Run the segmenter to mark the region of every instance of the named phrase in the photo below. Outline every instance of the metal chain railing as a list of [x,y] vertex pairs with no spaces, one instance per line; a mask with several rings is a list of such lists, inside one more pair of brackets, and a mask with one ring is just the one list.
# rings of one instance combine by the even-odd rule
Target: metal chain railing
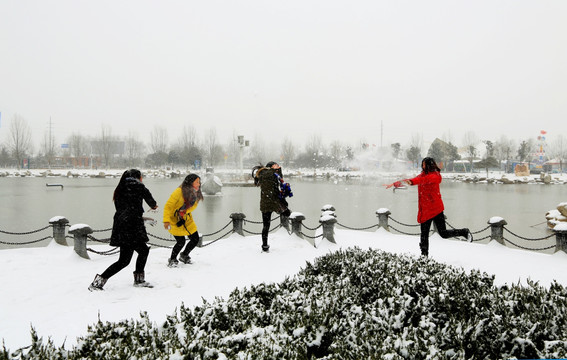
[[301,225],[306,229],[311,231],[315,231],[322,227],[322,224],[319,224],[317,227],[311,228],[303,224]]
[[366,230],[379,226],[379,224],[374,224],[370,226],[366,227],[357,227],[359,228],[351,227],[347,226],[338,222],[337,221],[336,225],[340,226],[349,230],[362,231]]
[[[547,247],[536,248],[532,248],[520,245],[504,237],[503,236],[503,240],[512,245],[518,248],[526,250],[537,251],[542,251],[551,249],[555,247],[556,246],[555,244],[547,246]],[[532,238],[532,239],[521,236],[516,234],[505,227],[504,226],[504,230],[510,234],[520,239],[527,241],[539,241],[546,240],[557,235],[551,234],[547,236],[540,238]]]
[[419,224],[406,224],[396,220],[394,218],[390,217],[389,218],[388,216],[389,220],[391,220],[400,225],[401,225],[409,227],[418,227],[421,225]]
[[[532,248],[520,245],[502,236],[502,240],[518,248],[533,251],[542,251],[554,248],[555,244],[549,246],[537,248]],[[557,235],[553,233],[542,238],[528,238],[517,234],[504,227],[503,228],[506,232],[520,239],[527,241],[541,241],[549,239]],[[23,232],[11,232],[0,229],[0,233],[8,235],[28,235],[40,232],[52,227],[51,224],[42,228],[35,230]],[[25,245],[37,243],[53,238],[53,236],[47,236],[40,239],[23,242],[14,242],[0,241],[0,244],[11,245]],[[356,231],[364,231],[380,226],[380,224],[374,224],[364,227],[351,227],[338,222],[335,224],[346,229]],[[119,253],[119,248],[115,248],[105,251],[97,251],[87,247],[87,251],[102,255],[113,255]],[[199,246],[203,247],[211,245],[235,232],[234,228],[230,230],[211,241]],[[232,220],[220,229],[211,233],[202,235],[202,239],[220,234],[224,230],[232,224]],[[411,236],[417,236],[421,233],[411,233],[400,230],[388,224],[388,228],[398,233]],[[92,241],[107,244],[110,242],[110,238],[100,239],[88,234],[87,238]],[[388,219],[397,224],[408,227],[419,227],[421,224],[406,224],[388,216]],[[148,232],[148,236],[166,242],[175,242],[176,240],[157,236]],[[325,236],[321,234],[315,236],[311,236],[300,230],[301,235],[310,239],[315,239]],[[312,228],[300,223],[302,227],[310,231],[316,231],[323,226],[321,224]],[[472,234],[477,235],[487,230],[492,226],[490,225],[477,231],[471,231]],[[241,230],[247,234],[254,235],[259,235],[262,233],[243,229]],[[475,242],[493,238],[491,234],[483,237],[474,239]],[[257,224],[263,224],[263,221],[243,220],[244,223]],[[151,245],[164,248],[171,248],[172,246],[163,245],[155,243],[148,243]],[[275,231],[283,227],[281,223],[269,230],[270,233]],[[91,231],[97,233],[111,231],[112,228]],[[273,222],[281,217],[277,216],[269,221]],[[454,229],[456,228],[446,221],[448,227]],[[75,237],[67,235],[64,237],[72,239]],[[290,235],[294,232],[287,229]]]
[[421,234],[419,233],[410,233],[402,231],[390,225],[389,224],[389,228],[401,234],[412,236],[417,236]]
[[233,223],[231,222],[233,221],[231,221],[227,223],[224,227],[217,231],[212,233],[206,234],[203,235],[203,239],[204,237],[213,236],[219,233],[224,230]]
[[12,242],[0,241],[1,244],[10,245],[25,245],[29,244],[38,243],[45,240],[54,238],[51,236],[46,236],[46,237],[36,240],[29,241],[25,242]]
[[201,247],[205,247],[213,244],[229,235],[233,233],[234,231],[232,228],[231,230],[214,240],[210,241],[207,243],[202,245]]
[[87,238],[90,240],[97,242],[104,243],[108,243],[110,242],[110,238],[102,239],[98,239],[91,235],[87,235]]
[[505,238],[503,238],[503,240],[512,245],[513,245],[518,248],[526,250],[535,251],[541,251],[551,249],[555,247],[555,245],[551,245],[547,247],[539,248],[531,248],[520,245],[513,242]]
[[[484,240],[491,239],[491,235],[489,235],[479,238],[475,238],[474,237],[473,242],[479,242]],[[487,230],[492,226],[489,225],[484,228],[477,231],[471,231],[471,235],[472,233],[474,235],[479,234]],[[448,222],[446,220],[446,225],[452,229],[456,229],[456,227],[455,227]]]
[[0,234],[1,233],[9,235],[28,235],[43,231],[53,226],[51,225],[49,225],[43,228],[26,232],[11,232],[0,230]]
[[[36,240],[27,241],[23,242],[14,242],[4,241],[0,240],[0,244],[17,246],[18,245],[26,245],[38,243],[54,237],[50,235]],[[52,227],[51,223],[50,225],[44,227],[39,229],[30,231],[22,232],[12,232],[1,230],[0,229],[0,233],[13,236],[28,235],[38,233]]]
[[88,248],[87,246],[87,251],[100,255],[107,256],[118,254],[119,254],[120,250],[118,247],[105,251],[97,251],[91,248]]
[[324,234],[322,234],[322,233],[316,236],[310,236],[301,231],[300,232],[301,235],[311,239],[316,239],[324,236]]
[[[242,229],[245,233],[253,235],[261,235],[261,232],[254,232],[244,229]],[[279,223],[276,227],[270,229],[269,231],[270,233],[275,231],[282,227],[281,223],[280,225]]]

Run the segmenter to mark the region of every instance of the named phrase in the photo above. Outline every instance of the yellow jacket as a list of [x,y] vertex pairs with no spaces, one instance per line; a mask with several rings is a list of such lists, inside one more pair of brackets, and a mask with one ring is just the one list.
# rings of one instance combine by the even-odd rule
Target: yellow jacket
[[177,187],[170,196],[163,209],[163,223],[169,222],[171,227],[168,232],[175,236],[184,236],[192,234],[197,231],[197,226],[192,217],[192,211],[196,209],[198,202],[197,200],[194,205],[187,209],[184,219],[185,219],[185,225],[177,226],[176,224],[178,221],[176,211],[183,205],[184,201],[181,188]]

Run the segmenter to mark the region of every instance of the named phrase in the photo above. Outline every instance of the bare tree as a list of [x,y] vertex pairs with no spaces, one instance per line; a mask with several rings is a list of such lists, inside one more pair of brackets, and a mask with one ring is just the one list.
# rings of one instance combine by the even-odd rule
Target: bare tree
[[295,147],[290,138],[286,137],[285,137],[282,143],[281,148],[281,157],[283,161],[284,166],[288,167],[295,157]]
[[306,153],[310,158],[311,166],[315,168],[319,167],[321,164],[321,158],[324,154],[325,149],[324,148],[320,135],[317,134],[310,136],[306,144]]
[[401,152],[401,144],[399,143],[394,143],[392,144],[391,145],[391,152],[392,156],[394,159],[398,159]]
[[343,152],[343,147],[339,140],[334,140],[330,145],[330,159],[331,165],[336,166],[340,166],[341,163],[343,158],[342,154]]
[[177,150],[179,154],[180,158],[180,162],[188,168],[194,165],[198,162],[202,161],[201,149],[199,147],[198,139],[196,130],[194,126],[190,125],[183,126],[183,128],[178,139],[177,146]]
[[190,125],[185,125],[182,130],[182,131],[179,136],[178,141],[178,145],[182,148],[189,147],[187,148],[194,147],[198,147],[197,131],[196,130],[194,126]]
[[67,140],[70,148],[70,152],[73,157],[79,158],[88,154],[88,150],[87,142],[86,138],[82,135],[78,133],[72,133]]
[[555,139],[550,145],[550,151],[551,157],[559,161],[560,168],[560,172],[563,173],[563,165],[567,157],[567,142],[565,138],[561,133]]
[[158,126],[154,126],[154,127],[150,135],[150,144],[151,150],[154,154],[161,153],[166,153],[168,145],[168,138],[167,129],[163,127]]
[[406,158],[411,161],[412,161],[413,165],[418,167],[421,160],[422,154],[421,156],[422,141],[421,136],[418,134],[412,134],[410,145],[406,151]]
[[[251,161],[256,164],[265,164],[267,156],[266,151],[266,146],[264,138],[257,134],[256,134],[251,144],[249,152]],[[272,159],[268,160],[272,162]]]
[[23,159],[32,151],[31,136],[31,131],[25,119],[19,115],[15,114],[12,119],[10,127],[9,147],[12,153],[12,155],[18,163],[19,170],[23,164]]
[[222,160],[222,152],[223,154],[222,148],[219,144],[216,129],[217,128],[211,127],[208,134],[206,141],[207,161],[210,166],[214,166]]
[[113,144],[114,140],[112,134],[111,127],[107,125],[102,125],[100,135],[98,139],[93,141],[91,145],[93,149],[98,155],[102,156],[104,160],[104,164],[107,169],[110,167],[113,153]]
[[506,161],[510,160],[514,151],[514,141],[510,139],[503,135],[500,139],[495,142],[494,147],[494,157],[500,161]]
[[470,167],[470,171],[472,174],[474,162],[478,155],[478,152],[476,147],[479,142],[477,135],[473,131],[469,131],[464,134],[463,140],[463,145],[465,146],[466,150],[467,159],[469,160]]
[[47,131],[44,133],[44,137],[41,146],[42,151],[46,158],[49,168],[54,163],[55,157],[57,154],[57,149],[55,143],[55,138],[51,131]]
[[86,156],[91,152],[87,143],[87,139],[79,133],[73,132],[67,139],[67,143],[69,148],[66,151],[66,155],[72,156],[75,160],[75,165],[81,164],[79,158]]
[[139,136],[135,133],[130,131],[126,139],[125,144],[125,150],[126,160],[128,167],[134,167],[140,164],[142,155],[144,150],[144,146],[143,142],[139,140]]

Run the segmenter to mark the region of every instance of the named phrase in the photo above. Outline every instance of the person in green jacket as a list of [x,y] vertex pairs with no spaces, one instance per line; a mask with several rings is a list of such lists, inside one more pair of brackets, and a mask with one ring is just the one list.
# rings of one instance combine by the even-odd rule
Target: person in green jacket
[[280,187],[280,182],[284,182],[280,165],[272,161],[268,163],[264,167],[260,166],[253,167],[253,174],[255,185],[260,187],[260,210],[262,214],[262,220],[263,224],[262,233],[262,250],[266,252],[269,250],[268,239],[268,235],[270,227],[272,212],[289,216],[291,211],[288,208],[288,204],[281,192]]
[[[165,228],[174,236],[176,243],[173,247],[170,258],[168,261],[168,267],[176,267],[180,261],[187,264],[191,262],[189,254],[197,245],[199,241],[199,234],[197,230],[197,226],[192,217],[192,212],[196,209],[199,202],[203,200],[200,178],[197,174],[189,174],[185,178],[180,186],[175,189],[164,206],[163,223]],[[186,236],[190,239],[183,251],[181,251],[185,245],[186,241]],[[176,258],[179,254],[179,262]]]

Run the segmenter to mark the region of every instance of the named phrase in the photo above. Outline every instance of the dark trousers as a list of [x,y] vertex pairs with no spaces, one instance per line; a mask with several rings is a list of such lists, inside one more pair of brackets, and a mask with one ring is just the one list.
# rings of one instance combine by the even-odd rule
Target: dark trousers
[[[176,243],[173,247],[171,255],[171,259],[176,259],[178,255],[184,247],[186,240],[186,236],[174,236]],[[198,245],[200,237],[197,231],[190,235],[189,236],[189,241],[187,245],[183,251],[183,254],[187,255]]]
[[135,270],[136,273],[140,273],[144,272],[145,267],[149,253],[149,247],[144,243],[134,243],[136,244],[131,244],[120,247],[120,251],[119,258],[116,262],[109,266],[100,276],[106,279],[111,277],[127,266],[128,266],[133,256],[134,251],[138,253]]
[[445,217],[443,212],[442,212],[433,218],[421,223],[420,247],[421,255],[428,256],[429,242],[429,233],[432,223],[434,223],[440,236],[443,238],[455,237],[460,236],[466,237],[468,235],[468,231],[465,229],[457,229],[447,230],[445,221]]
[[263,212],[262,215],[262,220],[263,224],[262,231],[262,245],[267,247],[268,243],[268,234],[270,229],[271,219],[272,212]]

